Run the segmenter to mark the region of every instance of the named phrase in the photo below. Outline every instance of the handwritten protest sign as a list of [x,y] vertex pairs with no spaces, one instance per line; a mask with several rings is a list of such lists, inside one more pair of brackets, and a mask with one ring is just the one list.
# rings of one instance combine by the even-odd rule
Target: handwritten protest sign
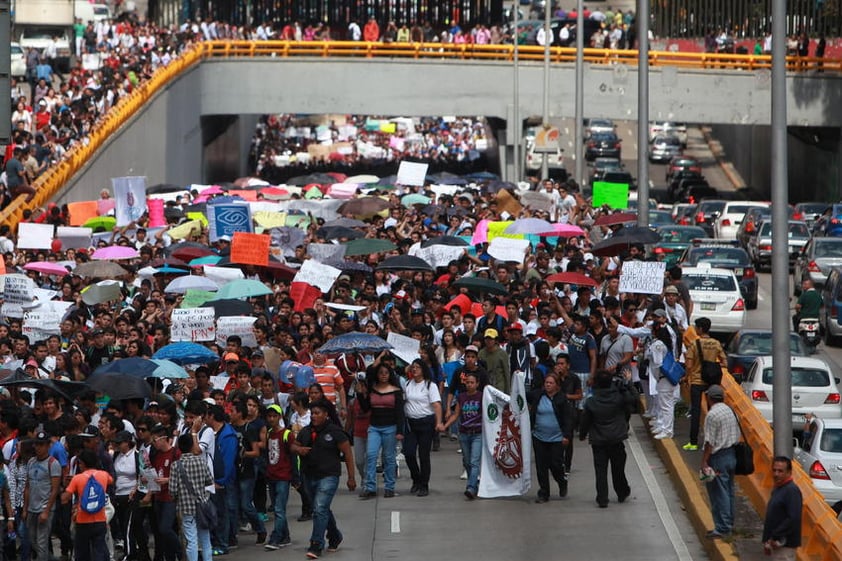
[[318,288],[324,293],[329,292],[333,284],[341,273],[341,270],[325,264],[318,263],[311,259],[304,261],[293,282],[303,282]]
[[505,189],[499,191],[496,195],[497,206],[501,213],[506,212],[512,217],[518,216],[522,210],[522,205]]
[[23,317],[22,332],[29,337],[32,342],[46,339],[50,335],[58,335],[60,332],[59,327],[66,311],[74,303],[70,302],[44,301],[37,309],[24,312]]
[[419,350],[420,346],[420,341],[390,331],[387,336],[387,342],[394,347],[391,351],[393,354],[405,362],[410,363],[414,360],[420,358]]
[[405,161],[401,161],[398,171],[396,183],[400,185],[415,186],[423,186],[426,178],[428,168],[428,164],[424,163],[418,163]]
[[214,309],[210,307],[199,307],[201,308],[180,309],[173,309],[171,319],[172,323],[171,334],[171,340],[175,342],[180,341],[215,341],[216,331],[214,319]]
[[529,240],[517,239],[512,239],[501,237],[496,237],[490,243],[488,249],[488,254],[496,259],[500,261],[507,261],[511,262],[522,263],[525,257],[525,252],[529,244]]
[[257,342],[253,330],[253,325],[256,320],[254,317],[238,316],[224,316],[218,318],[216,322],[216,343],[224,347],[229,336],[236,335],[240,337],[242,341],[242,345],[252,348],[257,347]]
[[232,241],[230,257],[231,261],[235,263],[248,264],[263,266],[268,264],[270,237],[266,235],[241,232],[235,232]]
[[215,389],[224,390],[230,380],[229,376],[225,375],[217,375],[215,376],[211,376],[210,379],[211,386]]
[[592,204],[593,208],[598,208],[604,204],[613,209],[619,209],[628,208],[629,190],[629,185],[625,184],[597,181],[593,185],[593,191]]
[[11,317],[22,318],[24,312],[23,305],[31,303],[33,299],[34,289],[34,284],[32,280],[25,275],[15,274],[8,274],[1,277],[3,284],[3,295],[4,301],[0,313],[6,316]]
[[428,247],[418,249],[416,255],[423,259],[433,267],[436,268],[448,265],[451,261],[460,259],[464,253],[466,248],[458,246],[433,245]]
[[336,263],[342,261],[344,258],[347,247],[345,245],[337,244],[327,244],[311,243],[307,246],[307,250],[312,259],[319,263],[328,264]]
[[45,224],[25,223],[23,222],[18,224],[18,248],[23,249],[50,249],[53,237],[54,225]]
[[666,262],[632,261],[628,261],[623,263],[620,279],[620,285],[619,290],[623,292],[649,294],[659,294],[663,291],[666,266]]

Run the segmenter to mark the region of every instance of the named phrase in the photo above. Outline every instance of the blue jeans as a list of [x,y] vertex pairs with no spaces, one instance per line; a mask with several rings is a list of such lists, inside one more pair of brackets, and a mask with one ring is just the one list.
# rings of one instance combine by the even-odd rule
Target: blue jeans
[[714,530],[723,535],[730,534],[733,529],[735,505],[734,474],[736,463],[736,457],[733,447],[718,451],[710,457],[709,465],[717,474],[714,479],[706,483],[714,524]]
[[180,548],[180,544],[178,536],[175,529],[176,517],[176,505],[174,501],[160,501],[153,503],[155,517],[157,528],[156,540],[155,542],[157,551],[159,540],[161,544],[160,548],[162,552],[162,559],[165,561],[175,561],[177,553]]
[[290,534],[286,514],[286,510],[288,501],[290,486],[290,481],[270,481],[268,483],[272,492],[274,511],[274,528],[269,540],[270,543],[278,544],[290,538]]
[[478,482],[480,473],[480,469],[482,449],[482,433],[477,433],[471,434],[459,433],[459,439],[462,451],[462,460],[463,466],[467,473],[467,484],[466,489],[475,493],[478,491]]
[[199,545],[201,545],[202,557],[202,561],[212,561],[212,548],[210,536],[210,530],[204,529],[198,529],[195,515],[187,515],[182,517],[183,532],[186,544],[186,561],[198,561],[198,555]]
[[26,522],[26,517],[22,513],[22,508],[19,507],[15,509],[16,521],[16,531],[20,545],[19,554],[20,552],[20,561],[31,561],[31,549]]
[[226,497],[228,489],[224,488],[216,488],[215,493],[211,495],[211,499],[217,511],[218,518],[216,527],[212,529],[211,536],[213,548],[224,552],[228,551],[230,532],[230,528]]
[[251,525],[253,530],[258,533],[266,533],[265,525],[262,520],[258,515],[256,508],[253,501],[255,485],[255,477],[243,478],[239,480],[239,506],[243,514]]
[[377,488],[376,477],[376,465],[381,445],[383,450],[384,462],[384,484],[386,490],[394,491],[395,487],[397,466],[396,461],[396,436],[397,430],[395,425],[388,426],[369,426],[368,431],[367,443],[365,479],[365,491],[375,492]]
[[307,478],[306,480],[313,503],[313,527],[310,541],[312,546],[320,550],[325,548],[325,534],[329,542],[336,542],[342,540],[342,535],[337,526],[335,518],[330,507],[334,496],[338,488],[339,482],[339,476],[329,476],[318,479]]

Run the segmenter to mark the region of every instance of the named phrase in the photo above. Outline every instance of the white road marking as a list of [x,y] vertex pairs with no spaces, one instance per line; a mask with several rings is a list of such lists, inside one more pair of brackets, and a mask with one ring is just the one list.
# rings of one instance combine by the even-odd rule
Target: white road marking
[[686,545],[670,511],[661,488],[653,474],[650,465],[645,456],[634,432],[630,431],[628,440],[630,449],[648,489],[652,496],[656,509],[679,561],[692,561],[692,557]]
[[391,533],[401,533],[400,524],[400,511],[391,511]]

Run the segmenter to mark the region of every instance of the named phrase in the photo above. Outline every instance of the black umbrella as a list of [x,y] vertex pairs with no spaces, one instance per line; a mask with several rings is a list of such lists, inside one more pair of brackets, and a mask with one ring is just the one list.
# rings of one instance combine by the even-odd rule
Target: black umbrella
[[441,172],[436,174],[428,175],[425,180],[430,183],[445,185],[467,185],[468,181],[460,176],[447,172]]
[[602,256],[615,256],[620,254],[623,250],[628,250],[631,245],[656,243],[661,240],[661,235],[647,227],[641,227],[636,226],[628,228],[620,228],[612,237],[604,239],[594,245],[591,252],[595,255]]
[[440,245],[458,247],[465,247],[471,245],[466,241],[459,237],[446,235],[430,238],[421,243],[421,248],[426,248],[431,246]]
[[335,226],[329,227],[325,226],[317,230],[316,235],[327,240],[344,238],[353,239],[364,237],[365,234],[359,231],[343,226]]
[[503,285],[493,280],[480,277],[462,277],[453,283],[453,287],[466,288],[480,292],[486,292],[499,295],[504,295],[508,293],[508,289]]
[[161,183],[147,187],[146,192],[148,194],[161,194],[177,192],[186,190],[183,186],[165,183]]
[[338,181],[334,177],[324,173],[314,173],[307,175],[294,177],[286,181],[286,184],[296,186],[305,186],[311,184],[327,185],[336,183]]
[[398,255],[386,259],[376,266],[376,270],[407,271],[434,271],[433,267],[424,260],[418,257],[407,255]]
[[214,308],[215,317],[230,316],[236,316],[251,315],[253,312],[253,308],[251,304],[246,301],[235,299],[223,299],[207,302],[204,306],[210,307]]
[[516,190],[517,186],[512,182],[502,181],[496,180],[498,181],[492,181],[485,185],[484,189],[489,192],[495,193],[501,190]]
[[421,213],[431,217],[438,214],[442,214],[445,210],[443,206],[439,205],[430,204],[425,206],[421,209]]
[[32,378],[22,369],[18,368],[17,370],[0,382],[0,386],[13,387],[27,387],[39,389],[47,389],[58,394],[72,402],[79,393],[87,390],[86,384],[78,382],[74,382],[59,380]]
[[371,272],[372,268],[364,263],[359,262],[355,261],[346,261],[341,261],[329,264],[332,266],[342,271],[349,272],[353,272],[357,271],[364,272]]
[[92,390],[106,395],[110,398],[115,400],[138,399],[144,399],[152,396],[152,389],[145,379],[124,374],[103,373],[101,374],[93,374],[87,378],[86,383]]

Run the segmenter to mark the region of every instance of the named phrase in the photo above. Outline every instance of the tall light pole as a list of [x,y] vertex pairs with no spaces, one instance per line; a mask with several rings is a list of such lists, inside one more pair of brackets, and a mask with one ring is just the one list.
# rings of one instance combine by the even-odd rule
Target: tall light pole
[[789,344],[790,319],[789,314],[788,229],[787,109],[786,104],[786,0],[772,0],[772,66],[771,89],[771,122],[772,144],[771,149],[772,237],[773,243],[772,266],[772,305],[774,384],[773,402],[774,454],[791,457],[793,452],[792,433],[791,373],[790,368],[791,355]]
[[516,184],[521,180],[520,169],[520,146],[522,138],[522,123],[520,118],[519,103],[519,57],[518,46],[519,2],[513,2],[513,21],[514,25],[513,40],[513,116],[514,121],[511,125],[514,129],[513,159],[514,181]]
[[[550,17],[552,0],[545,0],[544,37],[544,81],[542,126],[545,131],[550,128],[549,120],[550,86],[550,46],[551,42],[550,35],[551,31],[550,24],[551,19]],[[542,175],[541,179],[545,179],[549,177],[548,166],[548,155],[545,151],[542,155]]]
[[583,0],[577,0],[576,39],[575,82],[575,118],[574,129],[575,133],[574,146],[575,168],[575,180],[582,189],[584,180],[584,145],[583,141],[584,135],[584,59],[584,27]]
[[649,28],[649,0],[638,0],[638,9],[635,21],[637,30],[638,50],[638,118],[637,152],[638,190],[638,225],[645,227],[649,225],[649,210],[648,206],[649,192],[648,155],[649,89],[649,46],[648,42]]

